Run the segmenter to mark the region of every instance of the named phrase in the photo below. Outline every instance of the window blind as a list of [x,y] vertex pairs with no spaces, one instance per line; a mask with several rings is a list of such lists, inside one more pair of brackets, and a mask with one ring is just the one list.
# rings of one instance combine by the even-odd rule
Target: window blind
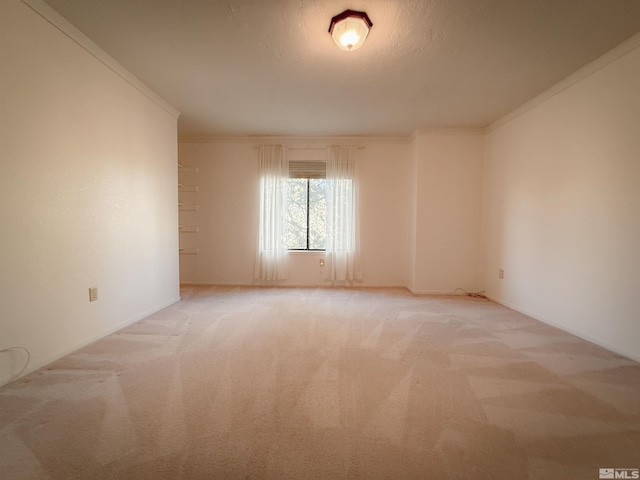
[[322,161],[289,161],[289,178],[304,178],[315,179],[326,178],[326,162]]

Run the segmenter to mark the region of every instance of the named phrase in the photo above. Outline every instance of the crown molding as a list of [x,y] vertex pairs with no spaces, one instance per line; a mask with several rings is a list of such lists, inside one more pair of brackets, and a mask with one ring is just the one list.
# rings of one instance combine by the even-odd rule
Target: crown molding
[[484,130],[486,134],[513,120],[562,92],[592,75],[615,61],[640,47],[640,33],[638,33],[590,63],[586,65],[548,89],[501,118],[488,125]]
[[183,135],[178,137],[178,143],[231,143],[250,144],[254,145],[261,144],[285,144],[292,147],[313,145],[318,146],[325,146],[329,144],[406,144],[410,142],[410,137],[404,136],[289,136],[277,136],[249,135],[245,136],[237,135],[211,135],[195,136]]
[[173,107],[120,64],[112,57],[65,19],[42,0],[20,0],[26,5],[66,36],[128,83],[154,102],[175,118],[180,117],[180,112]]
[[413,140],[419,136],[426,135],[484,135],[485,129],[481,127],[461,127],[439,128],[420,128],[413,131],[410,137],[411,140]]
[[426,128],[414,130],[409,136],[396,135],[386,136],[382,135],[378,136],[303,136],[285,135],[281,136],[275,135],[202,135],[198,136],[180,135],[178,139],[179,143],[229,143],[254,144],[286,144],[290,146],[305,145],[350,144],[408,144],[420,135],[483,135],[485,132],[484,128]]

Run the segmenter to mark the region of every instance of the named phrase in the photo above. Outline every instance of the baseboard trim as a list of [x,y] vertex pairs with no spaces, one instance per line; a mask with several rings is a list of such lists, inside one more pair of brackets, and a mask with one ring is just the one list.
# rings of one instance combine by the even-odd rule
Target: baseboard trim
[[546,324],[559,329],[565,332],[615,353],[636,362],[640,362],[640,354],[637,352],[633,352],[593,337],[579,330],[570,328],[545,318],[535,313],[516,306],[497,297],[490,295],[486,295],[487,298],[492,301],[506,307]]
[[150,309],[131,318],[117,324],[95,335],[93,335],[81,341],[44,358],[33,361],[20,376],[5,383],[0,384],[0,388],[19,379],[56,361],[63,357],[72,353],[96,341],[101,339],[153,314],[180,301],[180,297],[174,297],[170,300]]
[[396,288],[407,289],[406,285],[398,284],[360,284],[356,281],[351,284],[339,285],[332,285],[330,282],[318,284],[294,284],[276,283],[272,284],[258,283],[241,283],[219,282],[184,282],[180,284],[180,288],[192,286],[213,286],[242,287],[284,288],[352,288],[356,289],[361,288],[365,289],[372,288]]
[[462,294],[458,293],[454,290],[422,290],[414,289],[406,285],[405,288],[414,295],[433,295],[456,296],[467,296]]

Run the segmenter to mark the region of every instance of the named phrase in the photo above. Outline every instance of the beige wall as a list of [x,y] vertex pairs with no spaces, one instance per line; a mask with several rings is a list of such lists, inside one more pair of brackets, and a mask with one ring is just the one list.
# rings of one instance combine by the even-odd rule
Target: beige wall
[[[359,141],[365,148],[357,151],[360,192],[360,213],[362,286],[406,286],[416,293],[450,293],[459,287],[470,291],[478,288],[480,257],[480,200],[482,149],[482,136],[476,132],[433,131],[420,134],[411,142]],[[199,204],[198,212],[181,212],[181,224],[197,224],[199,233],[181,235],[181,246],[188,248],[198,248],[198,255],[181,254],[181,282],[186,283],[253,285],[253,269],[256,245],[258,173],[257,151],[250,142],[217,140],[207,143],[180,142],[179,158],[182,164],[198,168],[198,173],[181,175],[182,183],[198,185],[198,193],[181,193],[181,201],[186,204]],[[327,285],[320,262],[323,253],[293,252],[289,254],[289,278],[283,285]],[[296,149],[292,154],[298,155],[305,149]]]
[[180,211],[180,224],[198,226],[198,234],[180,234],[181,247],[198,247],[198,255],[180,254],[180,280],[184,283],[236,284],[245,285],[253,283],[254,260],[257,241],[259,170],[256,151],[250,144],[217,142],[213,143],[179,143],[179,158],[182,165],[198,168],[197,174],[178,172],[183,185],[198,185],[198,193],[180,193],[180,201],[185,204],[198,205],[198,212]]
[[415,139],[414,177],[412,182],[415,216],[413,274],[408,285],[414,293],[453,293],[458,287],[467,291],[478,291],[480,284],[480,216],[482,152],[483,138],[481,132],[470,130],[438,130],[419,133]]
[[[17,0],[0,1],[0,149],[0,349],[20,345],[29,349],[32,356],[28,372],[179,299],[177,240],[176,116],[133,86],[35,12]],[[0,384],[4,383],[23,366],[21,353],[0,354]],[[99,287],[99,301],[88,303],[89,286]]]
[[411,171],[410,158],[410,146],[406,144],[369,143],[364,150],[358,150],[360,190],[360,236],[363,283],[370,285],[389,286],[406,286],[408,271],[408,250],[410,217],[408,180]]
[[[182,182],[197,182],[199,189],[197,194],[181,193],[182,203],[198,203],[200,209],[195,213],[181,211],[181,223],[189,222],[193,217],[199,228],[198,234],[181,234],[182,246],[198,247],[198,255],[181,255],[181,279],[182,283],[235,284],[248,285],[254,283],[253,274],[257,236],[258,188],[259,174],[257,157],[258,153],[251,143],[235,141],[216,141],[207,143],[180,142],[179,151],[180,163],[198,168],[197,178],[181,174]],[[360,181],[360,219],[363,286],[402,286],[406,285],[407,265],[408,212],[409,194],[407,188],[409,169],[408,154],[409,148],[406,143],[386,143],[370,142],[357,152]],[[323,269],[318,263],[323,253],[298,252],[289,254],[289,278],[283,285],[309,286],[326,285]],[[305,149],[298,149],[298,154]]]
[[[483,219],[485,252],[484,285],[491,297],[505,304],[633,358],[640,359],[640,179],[640,48],[636,48],[571,84],[528,110],[492,128],[486,136]],[[501,267],[505,273],[505,280],[498,280],[498,271]]]

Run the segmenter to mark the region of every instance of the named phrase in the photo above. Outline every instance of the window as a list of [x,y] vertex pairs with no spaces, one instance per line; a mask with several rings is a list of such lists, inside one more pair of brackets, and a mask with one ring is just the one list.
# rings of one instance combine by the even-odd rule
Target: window
[[326,246],[326,179],[289,178],[288,183],[288,197],[287,220],[288,224],[287,243],[289,250],[325,250]]
[[324,251],[326,247],[326,181],[325,176],[326,166],[325,162],[309,161],[291,161],[289,165],[289,178],[287,182],[287,196],[288,200],[287,209],[287,245],[289,250]]
[[255,278],[264,281],[279,281],[287,278],[287,251],[323,251],[327,262],[326,279],[335,282],[350,282],[363,279],[358,264],[359,251],[358,228],[358,191],[355,158],[355,146],[332,145],[325,151],[314,149],[314,154],[305,153],[303,159],[288,160],[281,145],[262,145],[260,149],[260,206],[258,247],[256,253]]

